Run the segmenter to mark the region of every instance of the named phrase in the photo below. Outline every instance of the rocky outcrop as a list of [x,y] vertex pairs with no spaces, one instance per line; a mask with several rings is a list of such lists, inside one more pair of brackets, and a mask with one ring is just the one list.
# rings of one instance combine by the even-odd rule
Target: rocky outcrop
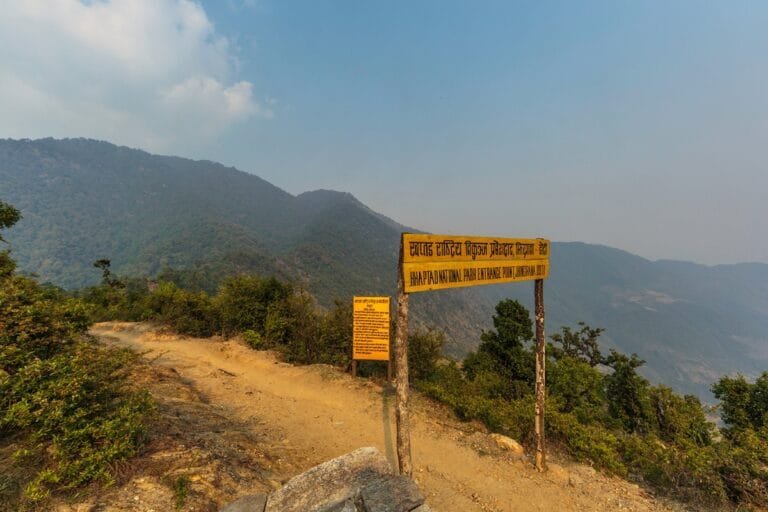
[[394,474],[385,457],[376,448],[366,447],[354,451],[316,466],[286,482],[284,486],[268,495],[246,496],[224,507],[220,512],[431,512],[418,487],[410,478]]

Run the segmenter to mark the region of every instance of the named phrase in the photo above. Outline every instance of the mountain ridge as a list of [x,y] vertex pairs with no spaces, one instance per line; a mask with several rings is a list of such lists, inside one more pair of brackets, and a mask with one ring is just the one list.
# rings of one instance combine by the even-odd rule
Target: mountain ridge
[[[51,138],[38,140],[0,140],[0,198],[18,207],[25,218],[7,233],[20,268],[69,289],[97,282],[99,276],[91,262],[109,257],[117,274],[153,276],[169,268],[186,273],[191,282],[208,282],[209,287],[230,273],[250,271],[275,274],[292,280],[311,291],[322,305],[331,305],[334,299],[346,300],[353,294],[393,294],[400,232],[416,231],[370,209],[349,193],[321,189],[293,195],[252,174],[209,161],[157,155],[101,141]],[[651,260],[616,248],[580,242],[554,242],[551,277],[545,282],[548,334],[579,321],[605,328],[604,347],[637,353],[648,362],[644,374],[682,390],[706,395],[709,384],[723,373],[738,371],[751,375],[768,366],[768,264],[752,262],[711,266],[671,260]],[[480,331],[489,328],[494,305],[503,298],[515,297],[532,309],[532,285],[515,283],[413,295],[414,325],[436,325],[448,332],[448,354],[459,357],[478,344]]]

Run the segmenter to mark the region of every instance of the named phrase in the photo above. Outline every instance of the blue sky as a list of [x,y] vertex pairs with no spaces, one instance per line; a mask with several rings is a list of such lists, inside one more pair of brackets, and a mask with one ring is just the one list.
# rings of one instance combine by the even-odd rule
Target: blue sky
[[[8,71],[0,84],[10,112],[25,122],[0,121],[0,136],[91,136],[159,152],[216,160],[252,172],[293,193],[319,188],[347,190],[373,208],[407,225],[435,232],[543,237],[608,244],[651,258],[683,259],[707,263],[768,260],[768,159],[768,4],[761,2],[497,2],[223,1],[196,3],[176,0],[92,2],[72,6],[54,19],[92,20],[64,29],[45,13],[19,9],[0,30],[21,43],[0,62]],[[18,98],[41,98],[55,106],[37,115]],[[89,86],[85,91],[66,69],[77,66]],[[30,61],[46,68],[45,82],[28,70]],[[106,20],[118,20],[112,31],[99,30]],[[107,48],[95,56],[93,46]],[[80,51],[90,58],[74,60]]]

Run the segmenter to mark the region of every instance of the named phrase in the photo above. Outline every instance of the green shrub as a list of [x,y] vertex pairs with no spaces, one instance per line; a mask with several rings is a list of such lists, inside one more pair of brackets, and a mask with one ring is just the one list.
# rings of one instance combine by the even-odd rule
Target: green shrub
[[249,329],[242,333],[243,340],[252,348],[257,349],[263,348],[263,339],[261,335],[257,332],[253,330]]
[[[6,450],[13,445],[18,447],[11,462],[7,457],[0,460],[4,467],[0,481],[0,502],[13,506],[23,499],[35,502],[44,501],[52,491],[69,490],[94,481],[109,483],[113,480],[112,469],[115,464],[135,454],[143,438],[146,415],[151,406],[147,393],[130,391],[126,374],[134,356],[128,352],[105,348],[87,340],[85,333],[89,323],[89,309],[80,300],[64,297],[60,290],[41,286],[31,279],[14,275],[12,261],[5,253],[0,260],[4,268],[0,274],[0,445]],[[0,201],[0,213],[9,211]],[[0,228],[8,226],[0,218]]]
[[190,488],[190,481],[188,477],[184,476],[178,476],[172,483],[171,487],[174,494],[174,505],[177,510],[183,508],[189,494]]
[[438,366],[438,362],[442,356],[442,350],[445,344],[445,335],[440,331],[434,328],[430,328],[425,331],[419,330],[408,335],[408,353],[409,375],[410,381],[426,380],[434,375]]
[[559,397],[558,410],[564,413],[572,413],[583,423],[602,422],[605,418],[603,406],[606,401],[604,386],[604,376],[588,363],[570,356],[564,356],[548,366],[547,373],[548,394]]
[[121,286],[113,286],[103,283],[97,286],[87,288],[78,292],[77,296],[91,306],[91,319],[95,322],[116,320],[131,321],[141,321],[152,317],[152,313],[148,308],[149,285],[146,279],[130,279],[124,278],[119,281]]
[[323,348],[320,344],[320,321],[313,300],[308,294],[301,293],[294,295],[279,306],[275,303],[268,313],[268,335],[278,347],[286,361],[305,364],[325,362]]
[[225,280],[219,289],[214,300],[216,308],[221,318],[221,328],[225,335],[230,336],[247,329],[253,330],[262,334],[266,334],[266,324],[270,309],[274,309],[277,305],[286,301],[291,296],[291,287],[273,278],[263,278],[253,275],[241,275]]
[[45,449],[47,461],[27,487],[28,498],[45,497],[53,489],[71,489],[92,481],[98,481],[108,484],[112,482],[111,465],[134,455],[144,436],[146,414],[151,408],[151,402],[146,392],[131,392],[126,390],[126,369],[135,356],[129,352],[106,349],[88,343],[78,343],[73,349],[45,360],[36,360],[20,369],[0,390],[4,396],[0,429],[7,431],[17,430],[29,433],[27,444]]
[[611,473],[623,476],[627,476],[627,469],[621,457],[619,450],[622,434],[617,434],[597,424],[585,424],[579,421],[578,417],[574,414],[559,412],[553,400],[548,403],[545,425],[547,435],[550,440],[563,448],[578,461],[590,463]]
[[751,503],[764,507],[768,507],[768,427],[763,427],[759,430],[745,429],[733,435],[731,439],[719,445],[717,467],[725,486],[725,491],[729,498],[735,502]]
[[353,331],[352,326],[352,307],[351,302],[342,302],[337,300],[331,310],[320,316],[319,335],[319,362],[345,367],[351,362],[351,352]]
[[134,454],[142,436],[145,413],[149,407],[148,396],[127,391],[125,373],[132,357],[126,352],[110,350],[80,340],[87,326],[87,310],[79,301],[72,299],[54,301],[49,294],[30,279],[14,276],[4,279],[0,291],[0,324],[5,326],[0,337],[0,439],[21,436],[23,445],[33,452],[40,452],[42,460],[31,481],[24,483],[28,499],[44,499],[52,489],[70,489],[94,480],[110,482],[110,465]]
[[180,289],[172,283],[166,282],[159,284],[156,290],[146,297],[146,310],[151,314],[151,319],[167,325],[179,333],[195,336],[210,336],[218,332],[219,322],[219,315],[208,295],[204,292],[196,293]]
[[[718,441],[714,425],[705,418],[707,411],[696,397],[678,395],[666,386],[652,386],[635,371],[644,363],[636,355],[627,356],[614,351],[604,359],[597,348],[597,336],[603,331],[581,324],[581,330],[564,329],[555,341],[561,345],[548,362],[547,384],[548,390],[545,425],[548,444],[567,452],[575,459],[646,484],[666,494],[708,509],[722,508],[726,502],[765,507],[768,503],[768,372],[763,373],[752,385],[742,377],[724,377],[712,388],[721,401],[726,428],[721,429],[724,438]],[[517,333],[527,333],[525,317],[516,304],[505,303],[505,308],[497,308],[496,327],[503,326],[507,336],[486,333],[478,351],[467,356],[461,369],[455,362],[437,367],[431,378],[415,383],[427,395],[450,406],[462,420],[481,420],[492,430],[510,435],[530,447],[534,441],[534,397],[527,378],[519,369],[526,365],[533,367],[531,350],[525,347]],[[596,369],[600,364],[608,366],[606,375]]]
[[712,442],[714,425],[706,419],[706,412],[698,398],[690,395],[682,397],[666,386],[661,385],[649,388],[649,398],[655,422],[654,427],[657,434],[663,441],[677,444],[682,446],[691,443],[696,446],[706,446]]
[[429,380],[418,382],[415,384],[420,390],[428,396],[455,408],[458,398],[464,394],[465,384],[464,376],[461,370],[453,360],[447,364],[438,366]]

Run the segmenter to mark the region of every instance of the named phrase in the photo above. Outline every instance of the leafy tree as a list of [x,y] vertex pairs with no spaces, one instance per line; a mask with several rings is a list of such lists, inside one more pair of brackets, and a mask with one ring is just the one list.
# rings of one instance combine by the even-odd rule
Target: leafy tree
[[691,395],[681,396],[675,393],[668,386],[658,385],[649,389],[649,400],[655,422],[655,431],[662,440],[680,445],[691,443],[699,447],[709,445],[712,440],[712,433],[714,429],[714,425],[706,419],[705,411],[699,399]]
[[333,308],[321,317],[319,331],[319,344],[321,348],[321,355],[320,362],[341,366],[345,366],[350,362],[353,331],[352,325],[353,309],[349,301],[344,302],[336,300]]
[[741,374],[733,378],[725,376],[712,386],[712,391],[715,396],[720,402],[721,417],[724,423],[729,426],[729,431],[734,432],[742,431],[750,426],[750,415],[748,411],[748,407],[750,402],[751,386]]
[[608,411],[613,418],[619,421],[626,431],[634,433],[647,433],[649,429],[650,405],[648,399],[648,381],[639,375],[636,370],[645,363],[635,354],[627,356],[612,349],[605,361],[606,365],[613,369],[613,373],[606,376],[606,395],[608,403]]
[[[0,202],[0,230],[9,228],[16,224],[21,218],[21,214],[17,209],[10,205],[1,201]],[[4,238],[0,234],[0,241],[5,242]]]
[[729,434],[735,434],[749,428],[756,430],[768,425],[768,372],[763,372],[752,385],[741,375],[732,378],[727,376],[722,377],[718,382],[713,385],[712,390],[716,398],[720,399],[720,408],[723,421],[729,426],[728,430]]
[[604,389],[604,376],[587,362],[579,358],[568,356],[562,356],[550,365],[547,372],[548,391],[551,396],[557,396],[560,404],[560,411],[568,413],[574,413],[582,423],[588,423],[601,420],[605,417],[604,405],[606,401]]
[[752,424],[755,430],[759,430],[763,427],[768,427],[768,372],[763,372],[756,380],[752,386],[750,394],[750,400],[748,406],[748,413]]
[[[481,334],[481,342],[476,353],[470,353],[464,361],[464,369],[469,379],[474,379],[483,374],[494,373],[500,375],[506,384],[500,391],[503,396],[510,399],[519,398],[532,391],[535,378],[535,357],[532,351],[525,346],[533,337],[533,324],[528,310],[516,300],[504,299],[497,304],[493,322],[495,330],[485,331]],[[497,378],[490,381],[496,382]]]
[[299,292],[290,296],[283,302],[275,302],[270,305],[265,328],[266,337],[272,344],[277,344],[286,360],[305,364],[327,362],[326,355],[320,342],[320,323],[314,301],[308,293]]
[[506,299],[499,302],[495,308],[496,313],[493,317],[493,323],[496,330],[482,332],[481,339],[488,351],[492,352],[496,350],[501,353],[515,347],[521,347],[533,338],[533,326],[529,311],[516,300]]
[[552,334],[551,339],[560,346],[551,346],[550,352],[555,359],[560,359],[566,356],[583,361],[594,367],[603,363],[604,359],[600,351],[598,344],[598,338],[604,332],[605,328],[591,328],[583,322],[578,322],[581,329],[575,331],[566,326],[561,327],[561,333]]
[[[462,365],[463,372],[467,380],[474,388],[474,393],[479,396],[486,397],[491,399],[502,398],[509,400],[514,400],[533,392],[526,380],[512,379],[510,369],[501,366],[497,360],[487,352],[479,350],[469,353],[465,358]],[[524,351],[518,348],[519,351]]]
[[111,260],[107,259],[99,259],[93,263],[93,266],[102,270],[102,285],[107,286],[110,288],[121,288],[125,286],[123,282],[114,275],[111,270]]
[[[2,236],[2,229],[6,229],[11,227],[21,219],[21,215],[19,211],[9,204],[0,201],[0,242],[5,242]],[[14,261],[11,258],[8,250],[0,251],[0,277],[9,276],[14,272],[16,266]]]
[[442,350],[445,343],[445,336],[443,332],[433,328],[429,328],[425,331],[420,330],[410,334],[409,333],[408,350],[409,376],[412,381],[419,381],[428,379],[436,372],[439,360],[442,356]]

